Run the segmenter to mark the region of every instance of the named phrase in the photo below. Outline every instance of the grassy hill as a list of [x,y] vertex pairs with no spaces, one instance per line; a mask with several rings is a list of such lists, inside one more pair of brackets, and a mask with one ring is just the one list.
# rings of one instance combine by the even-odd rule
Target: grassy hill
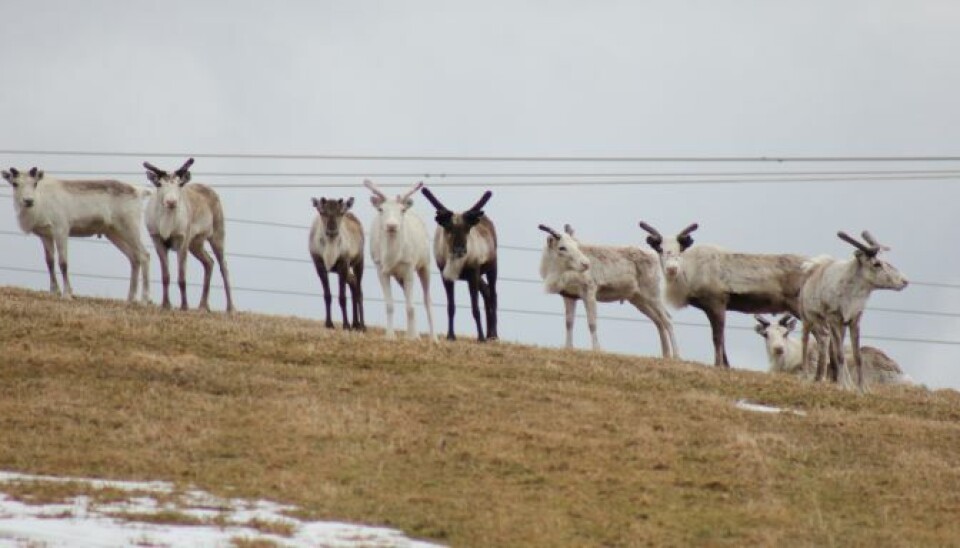
[[[0,287],[0,469],[36,473],[141,480],[168,480],[226,496],[262,497],[298,505],[307,517],[391,525],[411,535],[459,546],[574,545],[960,545],[960,394],[894,386],[862,396],[762,373],[718,370],[698,365],[627,356],[551,350],[508,344],[389,342],[376,329],[366,335],[325,330],[318,321],[251,314],[181,313],[88,298],[67,302],[40,293]],[[754,413],[733,407],[737,398],[807,411],[805,416]]]

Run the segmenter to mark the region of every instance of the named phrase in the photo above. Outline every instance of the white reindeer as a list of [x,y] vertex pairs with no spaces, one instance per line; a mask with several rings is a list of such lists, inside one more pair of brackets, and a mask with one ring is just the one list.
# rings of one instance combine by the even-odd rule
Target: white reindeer
[[660,337],[662,356],[666,358],[679,358],[679,351],[674,334],[670,315],[663,303],[660,293],[660,272],[656,256],[649,252],[635,247],[618,247],[581,244],[575,237],[571,225],[565,225],[565,233],[560,233],[542,223],[538,228],[549,234],[541,259],[540,273],[546,292],[560,295],[564,298],[566,329],[565,348],[573,348],[572,334],[577,299],[583,299],[594,351],[600,349],[597,333],[596,302],[629,302],[654,323]]
[[703,245],[692,247],[693,239],[690,235],[699,226],[693,223],[674,237],[666,239],[653,227],[641,220],[640,227],[650,234],[645,241],[659,254],[661,265],[666,281],[666,298],[674,306],[680,308],[690,305],[703,310],[711,326],[715,354],[714,365],[720,367],[730,367],[725,348],[725,317],[728,310],[753,313],[772,313],[789,312],[799,316],[798,296],[804,277],[803,265],[805,258],[799,255],[781,254],[776,255],[736,253],[715,246]]
[[[478,342],[498,339],[497,328],[497,238],[495,226],[482,209],[493,193],[487,190],[473,206],[461,213],[456,213],[446,208],[425,186],[421,192],[436,209],[435,219],[438,225],[434,239],[434,256],[440,272],[447,299],[448,327],[447,340],[456,340],[454,330],[455,304],[454,281],[466,280],[471,301],[472,314],[476,325]],[[478,304],[478,293],[483,296],[487,327],[487,332],[485,337]]]
[[395,338],[393,323],[394,303],[390,281],[392,277],[400,284],[404,292],[407,321],[407,339],[418,339],[412,299],[414,276],[419,276],[422,288],[430,338],[433,342],[437,342],[432,315],[432,304],[429,288],[429,266],[430,254],[426,228],[423,222],[411,209],[413,202],[412,197],[423,185],[422,181],[404,194],[390,199],[369,180],[365,180],[364,184],[372,193],[371,202],[378,212],[372,223],[370,253],[376,266],[386,305],[387,324],[386,331],[387,338]]
[[[328,271],[337,272],[339,281],[339,299],[344,329],[365,330],[362,290],[362,280],[364,265],[363,251],[365,238],[362,225],[355,215],[349,212],[353,205],[355,199],[351,197],[345,201],[341,199],[313,198],[312,202],[318,213],[309,233],[309,250],[323,288],[326,316],[325,327],[334,328],[331,318],[331,293],[329,284]],[[352,297],[353,324],[348,323],[346,304],[346,288],[349,284]]]
[[156,186],[157,191],[148,203],[146,214],[146,226],[155,246],[161,264],[163,294],[162,307],[170,309],[168,251],[172,249],[176,251],[178,259],[178,283],[181,299],[180,309],[188,310],[186,286],[186,267],[188,250],[202,263],[204,270],[203,288],[199,308],[209,311],[208,300],[213,267],[213,260],[204,248],[204,242],[209,242],[220,268],[226,295],[226,310],[230,312],[234,310],[227,266],[224,257],[225,228],[223,211],[219,197],[213,189],[200,183],[187,184],[193,179],[189,170],[195,159],[190,158],[175,172],[169,173],[154,166],[148,162],[143,162],[148,180]]
[[852,384],[845,362],[843,348],[846,333],[849,328],[853,360],[857,370],[857,386],[861,392],[866,390],[860,342],[860,322],[870,294],[877,289],[903,290],[908,284],[907,279],[892,265],[878,258],[879,253],[890,248],[880,245],[867,230],[861,233],[866,245],[840,230],[837,237],[857,248],[852,258],[843,260],[826,257],[818,257],[806,262],[804,266],[807,276],[799,295],[800,315],[805,325],[802,334],[803,354],[805,358],[810,355],[809,338],[811,333],[816,337],[820,348],[816,379],[824,379],[826,357],[828,353],[832,366],[836,366],[837,381],[848,387]]
[[[786,313],[778,320],[772,322],[759,315],[755,316],[757,323],[755,330],[764,340],[767,353],[770,372],[789,374],[805,380],[815,380],[816,367],[813,358],[819,355],[816,341],[811,341],[808,357],[804,362],[801,341],[790,337],[790,333],[796,328],[797,319]],[[861,350],[864,372],[870,384],[914,384],[912,378],[903,372],[896,362],[879,349],[865,345]],[[845,360],[853,360],[853,350],[848,344],[844,349]]]
[[149,190],[113,180],[60,180],[45,176],[43,171],[34,167],[25,174],[14,168],[2,172],[2,177],[10,183],[14,190],[14,207],[20,227],[24,232],[36,234],[42,241],[50,282],[50,293],[61,294],[54,267],[56,252],[63,281],[63,298],[70,299],[74,294],[68,275],[68,236],[106,236],[129,260],[132,267],[127,301],[134,301],[137,289],[138,273],[142,273],[141,302],[149,303],[149,255],[140,238],[140,226],[142,214],[142,199],[150,194]]

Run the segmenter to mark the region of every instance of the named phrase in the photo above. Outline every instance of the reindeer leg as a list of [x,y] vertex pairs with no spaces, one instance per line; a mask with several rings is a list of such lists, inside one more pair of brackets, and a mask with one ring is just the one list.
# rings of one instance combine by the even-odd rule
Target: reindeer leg
[[584,305],[586,310],[588,325],[591,337],[592,349],[595,351],[603,350],[601,349],[597,333],[597,313],[596,286],[587,287],[587,293],[584,297]]
[[704,306],[703,310],[707,317],[711,327],[712,335],[712,340],[714,345],[715,357],[714,365],[717,367],[730,367],[726,356],[724,336],[725,320],[725,308],[719,307]]
[[73,292],[68,275],[68,236],[65,234],[54,234],[54,241],[58,256],[60,269],[63,280],[64,291],[62,297],[68,300],[73,298]]
[[849,326],[853,358],[857,371],[857,384],[861,393],[865,393],[869,390],[866,384],[860,344],[860,323],[861,315],[857,315],[851,322]]
[[479,291],[480,275],[478,270],[476,269],[468,273],[467,280],[471,304],[471,311],[476,325],[478,342],[485,342],[483,327],[479,307],[479,300],[478,295]]
[[486,273],[487,284],[482,284],[481,289],[486,288],[484,295],[484,303],[487,320],[487,340],[498,340],[497,317],[497,293],[496,289],[497,277],[497,267],[495,263]]
[[46,235],[40,235],[44,250],[46,264],[48,271],[50,282],[50,293],[57,295],[60,295],[60,289],[55,271],[55,244],[52,236]]
[[441,277],[447,300],[448,332],[446,338],[447,340],[452,341],[456,340],[454,324],[455,312],[455,290],[454,281]]
[[189,252],[201,262],[204,272],[203,288],[198,309],[210,312],[209,301],[210,284],[212,277],[214,259],[204,250],[204,240],[200,238],[196,238],[189,246]]
[[417,272],[421,283],[424,300],[425,311],[426,313],[429,331],[430,340],[434,343],[438,342],[435,332],[432,314],[432,299],[429,288],[430,274],[429,267],[425,264]]
[[354,276],[353,281],[354,317],[354,329],[362,331],[366,331],[364,310],[363,295],[362,280],[364,268],[364,264],[362,254],[356,264],[354,264],[353,269]]
[[162,295],[162,309],[171,309],[171,301],[169,295],[170,274],[169,267],[169,258],[168,256],[169,248],[164,240],[157,235],[151,235],[159,261],[161,269]]
[[349,274],[348,266],[345,260],[341,259],[338,263],[338,272],[339,294],[338,299],[342,317],[342,327],[345,331],[351,329],[346,308],[347,300],[347,286]]
[[573,349],[573,331],[575,319],[576,303],[576,299],[567,297],[563,297],[565,310],[565,325],[566,329],[565,348],[569,349]]
[[395,339],[396,336],[393,325],[394,309],[394,301],[393,297],[390,277],[388,273],[381,271],[378,267],[378,276],[384,297],[387,323],[385,331],[385,335],[387,339]]
[[323,297],[325,309],[325,322],[324,326],[329,329],[333,329],[334,327],[331,317],[331,307],[332,299],[329,282],[329,275],[322,258],[318,255],[312,256],[316,272],[321,283],[323,292]]

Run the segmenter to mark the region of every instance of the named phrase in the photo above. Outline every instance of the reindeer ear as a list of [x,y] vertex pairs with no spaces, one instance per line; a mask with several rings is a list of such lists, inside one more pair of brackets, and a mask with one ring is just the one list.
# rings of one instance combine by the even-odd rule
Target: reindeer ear
[[155,173],[151,171],[147,170],[146,175],[149,181],[157,187],[159,188],[160,187],[160,183],[159,176]]
[[13,174],[9,172],[4,170],[3,172],[2,170],[2,178],[9,182],[7,183],[13,184]]
[[185,185],[191,181],[192,177],[191,173],[188,171],[186,171],[179,175],[180,179],[180,183],[179,184],[181,187]]
[[439,226],[447,228],[451,222],[453,213],[448,210],[437,211],[435,216],[435,220]]
[[343,211],[345,212],[351,209],[354,203],[354,199],[353,197],[349,197],[346,201],[343,206]]
[[766,337],[766,331],[767,327],[759,323],[754,326],[754,330],[759,334],[764,337]]
[[38,181],[42,180],[44,176],[44,174],[43,170],[38,169],[35,167],[31,169],[31,176],[35,178]]
[[468,225],[473,226],[479,223],[480,219],[484,216],[483,210],[478,210],[474,211],[468,211],[463,214],[464,219]]
[[689,235],[685,235],[677,238],[678,242],[680,245],[681,251],[683,251],[690,247],[694,242],[693,238]]
[[565,223],[564,228],[565,233],[571,236],[575,236],[575,232],[573,228],[570,224],[566,224]]
[[405,211],[411,208],[414,204],[414,202],[412,198],[406,198],[403,202],[403,207],[404,211]]
[[797,325],[797,319],[793,317],[790,317],[789,319],[784,322],[780,323],[789,331],[791,331],[795,329]]
[[661,240],[660,238],[651,235],[646,238],[648,245],[658,253],[662,253]]
[[311,198],[311,202],[314,208],[320,209],[321,203],[320,199],[313,197],[315,198]]
[[380,208],[385,201],[383,196],[376,194],[372,194],[370,198],[371,203],[375,208]]

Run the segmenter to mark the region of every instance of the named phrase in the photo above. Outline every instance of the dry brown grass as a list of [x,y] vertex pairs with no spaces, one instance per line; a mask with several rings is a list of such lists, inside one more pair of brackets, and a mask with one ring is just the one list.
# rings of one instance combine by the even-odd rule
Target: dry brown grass
[[[0,470],[136,480],[170,480],[182,487],[192,484],[223,497],[260,497],[298,505],[303,516],[394,526],[412,535],[461,546],[572,545],[809,545],[826,546],[943,545],[960,543],[960,397],[957,393],[892,387],[864,397],[760,373],[719,371],[695,365],[624,356],[560,351],[505,344],[387,342],[378,331],[365,335],[324,330],[319,322],[283,317],[170,312],[93,299],[65,302],[39,293],[0,287]],[[732,406],[740,398],[807,410],[807,417],[749,413]]]

